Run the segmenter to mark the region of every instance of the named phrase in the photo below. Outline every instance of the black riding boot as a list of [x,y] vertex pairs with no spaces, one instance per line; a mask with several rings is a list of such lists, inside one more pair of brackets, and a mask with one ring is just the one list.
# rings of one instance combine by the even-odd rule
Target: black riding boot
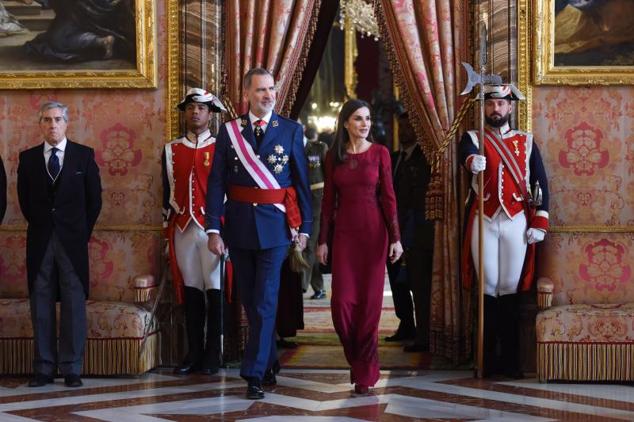
[[484,295],[484,314],[483,359],[483,370],[482,372],[484,377],[490,377],[499,372],[497,353],[497,339],[499,323],[499,307],[498,298],[490,295]]
[[221,314],[222,310],[221,303],[221,291],[216,289],[207,290],[207,320],[206,343],[201,372],[208,375],[212,375],[218,372],[220,364],[221,321]]
[[174,373],[178,375],[185,375],[200,370],[203,354],[203,350],[205,315],[205,306],[204,293],[200,290],[195,288],[184,286],[184,305],[186,329],[188,345],[188,352],[182,364],[175,369]]
[[519,339],[520,319],[519,294],[511,294],[499,297],[501,329],[502,361],[504,375],[510,378],[518,379],[523,377],[520,367],[520,348]]

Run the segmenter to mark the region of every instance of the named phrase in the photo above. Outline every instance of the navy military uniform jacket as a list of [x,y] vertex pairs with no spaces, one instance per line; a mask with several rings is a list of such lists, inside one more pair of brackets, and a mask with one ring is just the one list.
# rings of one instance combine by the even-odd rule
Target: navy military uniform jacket
[[[223,205],[228,186],[233,185],[252,187],[258,186],[239,159],[229,137],[226,125],[222,125],[216,141],[216,150],[208,183],[206,226],[207,230],[221,230],[220,218],[224,215],[225,219],[222,236],[229,248],[256,249],[266,249],[290,244],[291,236],[285,214],[272,204],[262,204],[238,202],[230,199]],[[302,220],[299,232],[310,235],[312,230],[312,215],[307,163],[304,151],[302,126],[294,121],[272,113],[261,144],[258,148],[248,115],[241,116],[238,120],[242,135],[260,159],[274,176],[281,188],[295,186]]]

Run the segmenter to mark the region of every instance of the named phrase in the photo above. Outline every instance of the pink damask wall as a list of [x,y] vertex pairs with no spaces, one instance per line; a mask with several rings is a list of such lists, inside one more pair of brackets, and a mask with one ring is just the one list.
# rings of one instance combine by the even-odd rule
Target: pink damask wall
[[533,105],[533,132],[542,152],[549,177],[550,195],[550,219],[554,229],[543,246],[538,270],[541,275],[551,278],[556,284],[555,303],[634,302],[634,273],[631,266],[634,262],[634,87],[600,87],[584,88],[562,87],[538,87],[534,90]]
[[166,139],[166,88],[167,26],[164,2],[157,2],[157,47],[159,84],[157,89],[111,90],[107,89],[2,91],[0,97],[0,150],[7,173],[8,183],[8,209],[0,233],[0,297],[16,297],[26,294],[26,271],[24,261],[25,223],[18,206],[16,188],[16,174],[19,152],[41,142],[37,124],[37,112],[40,105],[47,100],[56,100],[69,105],[68,138],[94,148],[101,173],[104,205],[90,246],[91,264],[91,299],[106,298],[132,300],[132,293],[125,288],[131,286],[134,273],[158,273],[159,262],[157,254],[161,220],[161,192],[160,159],[161,148]]

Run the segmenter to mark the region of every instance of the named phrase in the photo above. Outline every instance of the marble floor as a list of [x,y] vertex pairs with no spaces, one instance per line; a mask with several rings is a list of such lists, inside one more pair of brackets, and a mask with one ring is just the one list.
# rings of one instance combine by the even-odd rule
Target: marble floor
[[266,388],[265,398],[256,402],[244,398],[245,385],[234,368],[211,377],[200,376],[174,377],[166,370],[158,370],[138,378],[120,378],[114,379],[84,378],[84,388],[67,389],[60,378],[55,384],[35,389],[26,387],[27,378],[0,378],[0,422],[52,421],[102,421],[125,422],[192,421],[287,421],[291,422],[448,420],[453,421],[634,421],[634,388],[628,385],[556,384],[540,384],[533,379],[517,381],[485,381],[473,379],[470,371],[384,371],[379,382],[367,397],[352,395],[347,370],[318,370],[284,369],[278,377],[278,386]]

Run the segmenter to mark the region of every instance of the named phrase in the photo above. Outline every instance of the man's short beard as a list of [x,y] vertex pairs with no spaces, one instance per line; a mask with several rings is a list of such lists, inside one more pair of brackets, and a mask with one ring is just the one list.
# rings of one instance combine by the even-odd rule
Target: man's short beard
[[272,111],[274,108],[276,103],[274,100],[273,102],[267,105],[264,105],[260,104],[260,107],[264,110],[268,111]]
[[494,119],[488,116],[485,116],[485,120],[488,125],[495,128],[499,128],[503,126],[508,123],[511,114],[507,114],[507,115],[494,120]]

